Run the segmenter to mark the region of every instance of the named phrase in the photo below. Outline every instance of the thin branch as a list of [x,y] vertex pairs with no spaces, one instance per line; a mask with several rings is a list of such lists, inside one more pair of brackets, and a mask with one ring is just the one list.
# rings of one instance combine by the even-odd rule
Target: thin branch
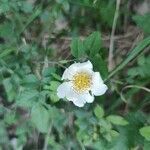
[[52,122],[48,130],[48,133],[46,134],[44,143],[43,150],[47,150],[48,144],[49,135],[50,135],[52,128]]
[[115,36],[115,32],[117,24],[117,20],[119,15],[119,11],[120,5],[121,0],[116,0],[116,8],[115,12],[114,17],[112,28],[110,40],[109,53],[108,64],[108,68],[110,72],[113,68],[114,61],[113,60],[113,56],[114,46]]
[[124,90],[130,88],[134,88],[141,89],[149,93],[150,93],[150,89],[146,87],[135,85],[127,85],[129,86],[125,86],[122,90],[120,95],[122,100],[127,103],[127,101],[124,96],[123,93]]

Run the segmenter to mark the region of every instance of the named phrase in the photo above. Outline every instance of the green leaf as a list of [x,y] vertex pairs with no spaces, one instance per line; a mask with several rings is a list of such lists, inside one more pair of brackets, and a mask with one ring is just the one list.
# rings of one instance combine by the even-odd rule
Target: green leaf
[[10,10],[10,6],[8,1],[1,1],[0,10],[0,14],[3,13],[5,13]]
[[10,54],[10,53],[14,51],[14,52],[18,49],[14,47],[15,48],[11,47],[11,48],[3,49],[1,51],[0,55],[0,59],[5,57]]
[[141,15],[137,15],[133,16],[133,19],[136,23],[144,32],[149,34],[150,32],[150,14],[149,13],[147,14],[139,16]]
[[47,77],[51,76],[52,73],[55,73],[56,69],[57,68],[51,67],[46,67],[48,68],[44,68],[42,71],[42,76]]
[[112,137],[116,137],[120,135],[119,134],[117,131],[113,130],[111,130],[110,133]]
[[150,141],[150,126],[146,126],[144,127],[139,130],[141,135],[147,140]]
[[60,82],[56,81],[51,81],[50,84],[49,89],[53,91],[56,91],[58,87],[60,84]]
[[52,73],[52,77],[56,79],[57,80],[61,81],[61,76],[55,73]]
[[28,1],[24,1],[23,3],[22,1],[22,8],[21,6],[22,11],[24,11],[26,13],[31,13],[33,10],[33,4],[32,3]]
[[103,58],[98,54],[96,55],[92,57],[91,56],[91,60],[94,66],[95,69],[96,67],[96,71],[99,71],[102,77],[102,78],[106,78],[108,75],[108,70],[107,65]]
[[15,103],[19,106],[25,107],[29,108],[28,107],[30,108],[31,107],[38,102],[39,98],[39,92],[36,90],[25,90],[27,91],[22,91],[17,97],[17,102]]
[[106,79],[105,80],[105,81],[112,77],[113,76],[117,73],[122,69],[132,60],[140,53],[148,46],[150,45],[150,36],[148,37],[143,40],[144,41],[139,42],[139,44],[132,50],[130,52],[124,60],[111,72],[110,73]]
[[71,52],[74,57],[79,58],[83,57],[85,55],[85,51],[83,43],[80,39],[76,38],[72,40],[71,45]]
[[90,36],[85,39],[84,43],[86,50],[87,54],[91,57],[92,57],[98,53],[101,47],[101,36],[99,32],[93,32]]
[[50,94],[50,100],[54,103],[58,102],[60,100],[56,93],[57,92],[50,92],[49,96]]
[[122,125],[123,126],[128,124],[128,123],[123,117],[116,115],[109,115],[106,119],[112,123],[116,125]]
[[57,93],[57,89],[60,84],[60,82],[56,81],[51,81],[50,83],[49,90],[52,90],[49,92],[50,100],[54,103],[59,101],[59,98],[56,93]]
[[[101,8],[99,9],[101,18],[101,22],[106,26],[108,27],[112,27],[113,20],[115,11],[115,5],[114,1],[100,1],[100,4]],[[118,19],[118,24],[120,20],[121,19]]]
[[7,112],[4,117],[4,121],[8,124],[10,125],[16,123],[16,117],[14,112]]
[[111,123],[107,120],[102,118],[99,120],[99,124],[101,128],[100,131],[102,133],[110,132],[110,131],[112,127]]
[[97,105],[94,110],[94,115],[95,113],[96,117],[100,119],[101,118],[104,116],[104,112],[103,108],[99,105]]
[[5,22],[4,24],[0,24],[0,36],[6,38],[8,38],[10,41],[11,39],[15,34],[13,24],[10,22]]
[[112,136],[108,133],[103,135],[105,139],[109,142],[113,141],[112,140]]
[[150,142],[149,141],[145,141],[144,144],[144,150],[149,150],[150,146]]
[[3,80],[3,84],[6,92],[8,101],[11,102],[15,99],[17,93],[16,93],[15,89],[11,80],[11,78],[6,78],[8,79]]
[[39,104],[38,104],[34,106],[33,107],[31,111],[31,120],[37,129],[41,132],[47,133],[46,132],[48,131],[49,123],[49,113],[47,109],[43,106]]
[[146,59],[143,55],[139,57],[137,61],[137,62],[139,66],[143,66],[145,64],[146,60]]
[[39,82],[37,81],[39,81],[37,77],[35,75],[31,74],[27,75],[26,75],[22,81],[23,86],[29,86],[27,87],[32,88],[37,87]]

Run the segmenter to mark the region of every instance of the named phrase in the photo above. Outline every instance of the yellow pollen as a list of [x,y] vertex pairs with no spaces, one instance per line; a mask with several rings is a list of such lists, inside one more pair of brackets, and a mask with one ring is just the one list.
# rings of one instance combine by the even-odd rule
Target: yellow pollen
[[91,80],[92,82],[91,78],[92,79],[90,74],[83,72],[82,72],[75,74],[73,77],[73,87],[76,92],[80,93],[85,91],[89,89],[91,85]]

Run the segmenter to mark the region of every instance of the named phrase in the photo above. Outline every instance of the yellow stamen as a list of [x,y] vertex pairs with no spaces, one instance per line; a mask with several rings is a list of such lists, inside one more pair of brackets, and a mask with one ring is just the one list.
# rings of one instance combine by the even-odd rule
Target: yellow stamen
[[73,87],[76,92],[81,93],[89,89],[91,85],[92,82],[92,78],[90,74],[84,72],[80,72],[76,74],[73,76]]

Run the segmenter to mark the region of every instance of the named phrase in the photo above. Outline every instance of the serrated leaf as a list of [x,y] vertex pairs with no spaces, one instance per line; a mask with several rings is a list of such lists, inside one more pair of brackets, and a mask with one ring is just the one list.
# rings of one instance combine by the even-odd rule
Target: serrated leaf
[[17,93],[16,92],[14,87],[13,86],[13,82],[12,84],[11,78],[6,78],[8,79],[3,80],[3,84],[6,92],[8,101],[11,102],[15,99]]
[[99,123],[100,127],[104,127],[100,129],[101,134],[102,133],[105,132],[109,132],[111,130],[112,126],[110,122],[108,120],[101,118],[99,121]]
[[55,73],[56,69],[53,67],[46,67],[48,68],[44,68],[42,71],[42,76],[47,77],[48,77],[53,73]]
[[60,100],[56,93],[57,92],[50,92],[49,96],[50,94],[50,100],[54,103],[58,102]]
[[112,138],[110,134],[108,133],[103,135],[105,139],[109,142],[113,141],[112,140]]
[[116,115],[109,115],[106,119],[112,123],[116,125],[122,125],[123,126],[128,124],[128,123],[123,117]]
[[56,81],[51,81],[50,84],[49,89],[53,91],[56,91],[58,87],[60,84],[60,82]]
[[28,108],[29,106],[29,108],[33,106],[34,104],[38,102],[39,98],[39,92],[36,90],[25,90],[27,91],[22,91],[17,97],[17,102],[15,103],[19,106],[26,107]]
[[30,75],[26,75],[23,79],[22,82],[23,86],[27,86],[28,88],[32,88],[37,87],[39,82],[37,81],[39,81],[37,77],[33,74],[28,74]]
[[147,140],[150,141],[150,126],[146,126],[144,127],[139,130],[141,135]]
[[112,137],[116,137],[120,135],[119,134],[117,131],[113,130],[111,130],[110,133]]
[[79,40],[81,39],[76,38],[72,40],[71,45],[71,52],[74,57],[79,58],[83,57],[85,54],[85,50],[84,46],[83,41]]
[[43,106],[39,104],[38,104],[34,106],[33,107],[31,111],[31,120],[37,129],[41,132],[47,133],[46,132],[48,131],[49,123],[49,113],[47,109]]
[[52,73],[53,78],[58,79],[56,80],[61,80],[61,76],[55,73]]
[[87,54],[91,57],[95,56],[99,51],[101,47],[101,36],[99,32],[94,32],[86,38],[84,42],[84,44],[86,48]]
[[101,118],[104,116],[104,112],[103,108],[99,105],[97,105],[94,110],[94,115],[95,113],[96,117],[100,119]]
[[94,66],[95,69],[96,67],[96,71],[99,71],[102,77],[102,78],[106,78],[108,75],[108,70],[107,65],[103,58],[98,54],[96,55],[92,57],[91,56],[91,60]]
[[37,77],[33,74],[28,74],[30,75],[26,75],[23,80],[25,82],[30,83],[34,83],[38,81]]

